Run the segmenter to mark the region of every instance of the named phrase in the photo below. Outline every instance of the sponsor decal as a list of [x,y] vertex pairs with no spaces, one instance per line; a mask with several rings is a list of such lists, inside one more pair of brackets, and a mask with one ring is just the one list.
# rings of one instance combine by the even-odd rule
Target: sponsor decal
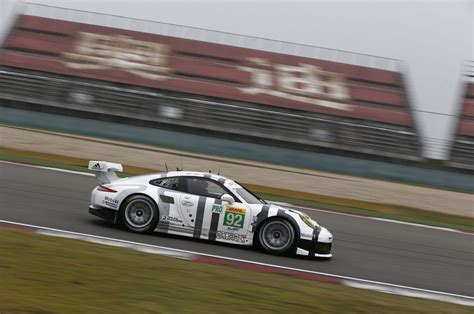
[[101,170],[101,166],[100,163],[95,163],[92,167],[92,169],[97,170]]
[[168,221],[173,222],[182,223],[182,219],[181,221],[179,218],[171,216],[167,216],[163,215],[161,218],[161,221]]
[[233,233],[218,231],[215,238],[239,243],[246,243],[246,238],[245,236]]
[[237,214],[241,214],[245,215],[246,211],[246,209],[245,208],[241,208],[235,207],[230,206],[229,208],[228,206],[226,212],[236,213]]
[[227,207],[224,217],[224,225],[229,227],[242,228],[243,228],[244,223],[245,219],[246,209],[245,208],[231,207]]
[[212,209],[212,213],[215,213],[220,214],[222,212],[223,208],[223,206],[219,204],[213,204]]
[[251,220],[251,226],[255,227],[257,224],[258,220],[258,216],[254,215]]
[[227,185],[233,188],[238,189],[236,188],[241,188],[241,186],[237,183],[233,181],[229,180],[226,182],[226,186]]
[[239,231],[240,228],[238,227],[226,227],[227,230],[237,232],[235,231]]
[[164,80],[168,78],[169,69],[167,66],[169,46],[163,44],[152,42],[137,40],[125,35],[108,35],[80,32],[80,38],[76,43],[74,51],[63,53],[62,57],[66,60],[62,62],[68,67],[76,69],[91,69],[95,70],[114,69],[119,69],[138,76],[154,80]]
[[107,196],[106,195],[103,201],[103,205],[104,203],[105,205],[115,209],[118,207],[118,200]]

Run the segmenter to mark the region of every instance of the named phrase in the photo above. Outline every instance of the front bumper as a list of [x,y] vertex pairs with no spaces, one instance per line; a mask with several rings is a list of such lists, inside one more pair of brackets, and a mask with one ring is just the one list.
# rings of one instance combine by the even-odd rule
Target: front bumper
[[296,244],[296,254],[301,255],[313,257],[318,257],[329,258],[333,256],[331,253],[333,236],[325,227],[320,227],[314,230],[312,240],[303,239],[299,239]]
[[104,207],[99,207],[89,206],[89,213],[96,216],[100,217],[107,221],[115,224],[117,219],[117,214],[118,212],[119,211]]

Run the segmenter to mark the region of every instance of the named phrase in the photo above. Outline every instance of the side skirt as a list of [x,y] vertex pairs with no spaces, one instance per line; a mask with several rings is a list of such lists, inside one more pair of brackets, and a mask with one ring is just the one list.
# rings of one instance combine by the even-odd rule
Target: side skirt
[[[215,239],[210,238],[208,234],[202,233],[200,239],[232,244],[251,246],[253,245],[253,234],[251,231],[247,236],[247,237],[233,233],[220,231],[216,231]],[[155,232],[170,234],[189,237],[194,237],[195,231],[193,228],[187,227],[182,227],[170,225],[165,225],[159,223],[155,230]]]

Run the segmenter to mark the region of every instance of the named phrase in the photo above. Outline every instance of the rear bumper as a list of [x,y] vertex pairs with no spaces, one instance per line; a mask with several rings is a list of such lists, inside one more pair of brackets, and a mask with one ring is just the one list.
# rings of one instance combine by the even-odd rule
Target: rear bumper
[[105,220],[115,224],[116,223],[117,215],[118,211],[109,208],[101,207],[97,207],[89,206],[89,213],[93,215],[97,216]]

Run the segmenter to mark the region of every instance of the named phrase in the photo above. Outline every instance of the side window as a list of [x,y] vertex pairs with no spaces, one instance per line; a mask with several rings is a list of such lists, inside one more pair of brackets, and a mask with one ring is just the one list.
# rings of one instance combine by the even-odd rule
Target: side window
[[164,188],[169,189],[176,190],[180,190],[179,179],[179,177],[175,177],[171,178],[165,178],[152,181],[151,184]]
[[187,188],[188,193],[198,195],[214,198],[220,198],[222,195],[227,193],[223,188],[216,183],[212,181],[201,178],[186,178]]

